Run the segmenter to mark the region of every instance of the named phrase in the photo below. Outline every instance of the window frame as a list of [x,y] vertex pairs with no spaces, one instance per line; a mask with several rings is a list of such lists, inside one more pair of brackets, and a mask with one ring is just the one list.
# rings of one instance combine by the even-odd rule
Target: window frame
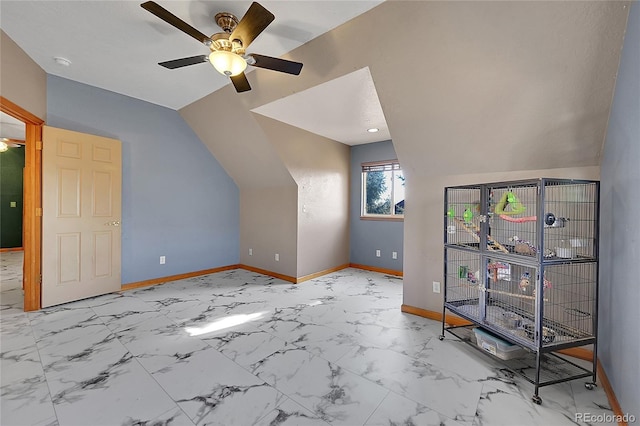
[[[391,188],[390,187],[391,192],[390,196],[392,201],[392,207],[394,206],[393,202],[395,193],[396,192],[395,181],[396,172],[402,172],[402,167],[397,159],[380,161],[370,162],[361,163],[361,169],[360,178],[361,176],[360,217],[361,220],[395,221],[404,221],[404,213],[400,214],[395,214],[395,208],[391,208],[391,214],[386,214],[366,213],[366,195],[367,173],[378,171],[392,171]],[[405,176],[403,172],[401,176]]]

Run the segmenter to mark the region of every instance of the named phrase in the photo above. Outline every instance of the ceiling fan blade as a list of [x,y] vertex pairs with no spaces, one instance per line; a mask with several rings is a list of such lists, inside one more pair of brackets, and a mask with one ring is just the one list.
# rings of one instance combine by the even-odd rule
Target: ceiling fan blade
[[235,76],[230,76],[230,78],[237,92],[239,92],[239,93],[251,90],[251,87],[245,75],[244,72]]
[[255,54],[248,55],[256,61],[252,65],[256,67],[263,68],[286,73],[295,75],[299,75],[303,66],[302,63],[290,61],[278,58]]
[[159,18],[194,38],[202,43],[206,43],[210,38],[201,32],[174,15],[163,7],[152,1],[148,1],[141,4],[141,7],[150,12]]
[[256,2],[253,2],[250,7],[231,34],[228,40],[240,40],[245,50],[251,43],[275,18],[275,16],[265,8]]
[[204,55],[200,55],[198,56],[188,57],[167,61],[158,64],[169,69],[175,69],[183,67],[197,64],[201,63],[208,62],[208,56]]

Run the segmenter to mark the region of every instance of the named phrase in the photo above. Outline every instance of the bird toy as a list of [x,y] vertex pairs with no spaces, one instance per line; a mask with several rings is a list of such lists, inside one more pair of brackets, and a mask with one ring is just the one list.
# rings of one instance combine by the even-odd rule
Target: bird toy
[[519,284],[519,287],[522,292],[526,292],[528,287],[530,286],[530,273],[528,272],[524,272],[521,276]]

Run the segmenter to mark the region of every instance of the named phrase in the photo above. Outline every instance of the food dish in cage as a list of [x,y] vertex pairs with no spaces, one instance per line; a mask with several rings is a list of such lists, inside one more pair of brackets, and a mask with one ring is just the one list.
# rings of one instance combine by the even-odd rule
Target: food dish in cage
[[[544,344],[552,343],[555,339],[556,335],[555,331],[550,328],[543,326],[542,337],[541,337]],[[535,338],[535,326],[531,324],[524,324],[523,328],[528,338],[534,340]]]

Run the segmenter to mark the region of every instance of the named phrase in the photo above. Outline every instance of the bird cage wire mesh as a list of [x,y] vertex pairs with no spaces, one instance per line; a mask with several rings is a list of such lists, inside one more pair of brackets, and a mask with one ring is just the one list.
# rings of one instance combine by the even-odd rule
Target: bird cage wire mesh
[[[590,376],[593,381],[584,385],[591,389],[596,381],[597,359],[597,332],[599,183],[595,181],[542,178],[523,181],[470,185],[445,188],[444,199],[445,282],[441,341],[446,330],[460,338],[465,338],[456,329],[473,327],[485,329],[508,341],[529,349],[535,360],[534,366],[514,369],[535,385],[533,401],[540,405],[539,387]],[[550,364],[551,356],[559,359],[557,350],[593,344],[592,371],[565,360],[561,364],[574,368],[562,373],[564,367]],[[472,322],[467,324],[445,326],[446,309]],[[518,364],[519,357],[515,356],[507,362]],[[532,375],[524,374],[524,370],[531,371]],[[551,378],[543,379],[548,372]]]
[[[446,193],[445,214],[446,219],[445,234],[445,244],[471,248],[479,248],[482,222],[488,221],[487,250],[530,257],[540,257],[548,259],[596,259],[598,186],[596,182],[578,182],[558,180],[545,180],[543,187],[536,182],[524,184],[488,186],[483,207],[482,189],[478,186],[448,188]],[[540,199],[544,199],[542,211],[538,205]],[[544,230],[540,233],[541,224]]]
[[[516,341],[530,348],[559,345],[591,339],[596,331],[598,199],[598,183],[594,181],[579,181],[556,179],[540,179],[527,181],[445,188],[445,303],[457,313],[473,321],[489,325],[509,335]],[[541,330],[536,330],[536,317],[541,319]],[[542,292],[538,305],[536,294]]]

